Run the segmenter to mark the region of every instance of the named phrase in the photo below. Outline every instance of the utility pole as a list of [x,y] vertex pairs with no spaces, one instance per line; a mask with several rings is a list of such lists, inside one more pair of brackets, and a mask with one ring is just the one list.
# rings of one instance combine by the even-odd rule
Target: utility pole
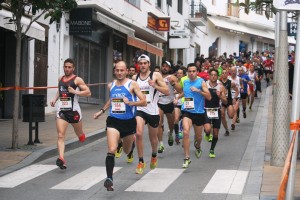
[[279,41],[279,45],[277,61],[277,68],[275,69],[277,77],[276,78],[276,87],[274,107],[273,130],[272,144],[271,163],[272,166],[283,166],[285,161],[286,156],[288,151],[289,143],[289,125],[290,121],[289,106],[288,78],[288,64],[287,60],[288,56],[287,26],[287,11],[280,11],[280,16],[281,20],[280,22]]
[[[300,38],[300,34],[297,33],[296,37],[296,41],[295,63],[294,70],[293,91],[292,107],[291,112],[291,122],[296,122],[296,120],[300,120],[299,119],[300,102],[299,104],[300,97],[300,93],[299,89],[300,79],[297,77],[300,77],[300,68],[299,70],[300,64],[300,60],[299,56],[300,52],[300,42],[299,44]],[[294,198],[295,175],[296,173],[297,152],[298,146],[298,134],[296,134],[296,138],[294,147],[293,152],[291,165],[288,182],[286,193],[286,200],[293,200]],[[298,10],[297,13],[298,19],[297,23],[297,27],[300,27],[300,13]],[[292,130],[290,133],[290,138],[292,138],[293,132]]]

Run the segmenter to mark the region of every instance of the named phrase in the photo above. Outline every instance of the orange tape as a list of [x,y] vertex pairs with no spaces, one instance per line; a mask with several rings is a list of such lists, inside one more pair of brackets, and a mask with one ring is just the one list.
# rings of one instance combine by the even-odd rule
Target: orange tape
[[300,130],[300,120],[295,121],[297,122],[291,122],[290,125],[290,130]]
[[[47,89],[58,88],[58,86],[50,86],[46,87],[48,86],[34,87],[24,87],[16,86],[12,86],[10,87],[1,87],[0,90],[1,91],[15,90],[19,91],[24,90],[42,90]],[[85,84],[88,86],[95,86],[109,84],[107,83],[96,83],[92,84]]]

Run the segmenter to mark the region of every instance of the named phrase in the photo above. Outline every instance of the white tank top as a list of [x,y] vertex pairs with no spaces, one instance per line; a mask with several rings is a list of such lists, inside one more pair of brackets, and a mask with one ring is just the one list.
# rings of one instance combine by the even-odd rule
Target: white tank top
[[151,72],[147,78],[143,80],[141,79],[140,78],[139,73],[137,76],[137,80],[136,80],[143,94],[146,96],[147,106],[143,107],[138,106],[137,109],[151,115],[157,115],[159,114],[158,107],[157,102],[158,104],[159,93],[156,89],[149,85],[148,81],[152,79],[153,72]]
[[248,75],[254,86],[255,86],[255,80],[256,72],[251,73],[249,70]]
[[[229,75],[228,79],[235,83],[237,88],[238,88],[238,90],[239,92],[241,87],[240,86],[240,77],[236,76],[235,79],[232,79],[231,75],[230,77]],[[233,99],[235,97],[235,93],[236,93],[234,89],[232,87],[231,91],[232,97]],[[236,97],[240,98],[240,92],[239,95]]]
[[160,92],[159,93],[159,98],[158,103],[162,104],[164,105],[169,104],[173,102],[175,96],[174,95],[174,88],[170,83],[168,79],[171,76],[169,75],[165,77],[164,80],[164,81],[168,87],[170,92],[170,95],[166,95]]

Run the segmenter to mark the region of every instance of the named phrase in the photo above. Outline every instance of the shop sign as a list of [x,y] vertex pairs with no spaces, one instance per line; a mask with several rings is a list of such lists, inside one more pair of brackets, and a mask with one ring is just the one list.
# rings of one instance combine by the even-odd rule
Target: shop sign
[[287,23],[288,36],[296,36],[297,32],[297,22],[291,22]]
[[78,9],[73,9],[70,14],[70,21],[69,34],[72,35],[91,35],[92,31],[92,8],[76,8]]
[[281,10],[300,10],[300,0],[273,0],[273,4],[276,9]]
[[154,30],[161,31],[169,31],[170,29],[170,18],[168,17],[159,17],[150,12],[148,14],[148,22],[147,24],[149,28]]

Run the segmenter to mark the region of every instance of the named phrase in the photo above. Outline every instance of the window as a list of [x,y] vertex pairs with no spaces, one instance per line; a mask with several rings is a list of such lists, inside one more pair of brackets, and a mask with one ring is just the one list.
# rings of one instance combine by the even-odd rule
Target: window
[[178,0],[178,8],[177,9],[178,13],[182,14],[183,8],[183,1],[182,0]]
[[138,8],[140,8],[140,0],[124,0],[126,1]]
[[172,0],[167,0],[167,5],[172,6]]
[[156,0],[156,7],[160,9],[162,9],[162,0]]

